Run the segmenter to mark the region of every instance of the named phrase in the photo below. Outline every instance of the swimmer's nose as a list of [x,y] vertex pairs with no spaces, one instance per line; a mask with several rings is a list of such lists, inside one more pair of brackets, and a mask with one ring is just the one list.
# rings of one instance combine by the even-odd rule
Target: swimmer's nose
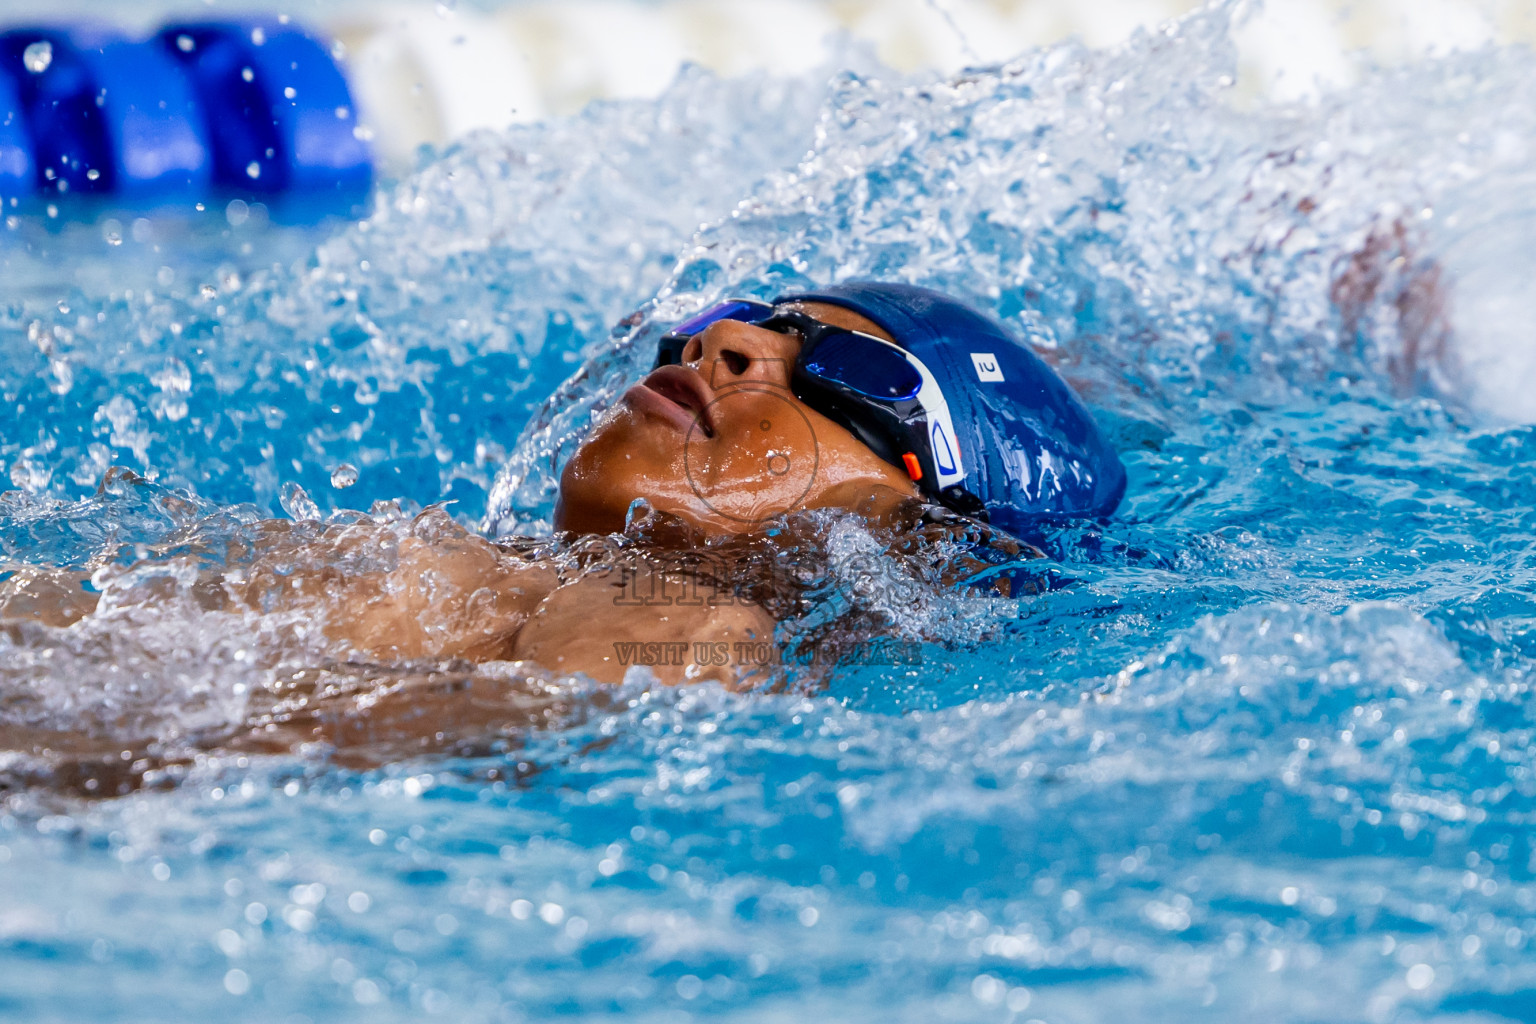
[[696,367],[715,389],[746,382],[766,383],[783,388],[789,388],[794,361],[799,351],[799,338],[735,321],[719,321],[690,339],[682,354],[682,361]]

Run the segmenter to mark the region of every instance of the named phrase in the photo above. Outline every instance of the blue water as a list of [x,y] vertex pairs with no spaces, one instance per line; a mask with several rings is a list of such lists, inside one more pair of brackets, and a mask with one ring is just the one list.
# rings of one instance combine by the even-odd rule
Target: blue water
[[[1536,803],[1530,686],[1536,638],[1536,348],[1536,60],[1525,50],[1494,50],[1378,70],[1308,106],[1268,106],[1239,92],[1227,10],[1222,7],[1106,52],[1066,45],[953,80],[904,80],[869,64],[781,84],[687,76],[658,102],[598,105],[576,119],[470,139],[380,193],[374,213],[356,224],[285,225],[249,208],[143,221],[109,213],[0,231],[0,454],[14,490],[0,498],[6,562],[102,567],[109,592],[120,566],[196,537],[236,538],[263,514],[315,519],[374,504],[381,519],[447,497],[460,521],[508,536],[546,528],[554,469],[596,407],[643,366],[658,330],[709,299],[855,275],[898,277],[970,296],[1052,354],[1111,427],[1132,474],[1127,502],[1111,523],[1057,531],[1046,546],[1067,586],[1016,603],[947,594],[900,575],[854,522],[831,524],[829,601],[891,617],[890,632],[925,639],[920,666],[845,668],[815,695],[570,686],[571,712],[503,758],[423,758],[361,774],[306,756],[201,759],[177,786],[91,802],[26,788],[0,809],[0,1019],[23,1021],[549,1020],[1412,1021],[1536,1019]],[[171,750],[199,728],[239,720],[249,695],[305,656],[264,620],[202,611],[174,589],[160,614],[0,640],[0,723],[131,731]],[[148,477],[96,488],[112,464]]]

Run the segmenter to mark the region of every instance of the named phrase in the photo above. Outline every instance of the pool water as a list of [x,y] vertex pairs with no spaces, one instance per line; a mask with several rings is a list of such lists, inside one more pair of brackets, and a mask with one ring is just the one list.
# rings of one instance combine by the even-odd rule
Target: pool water
[[[818,694],[574,686],[573,711],[505,756],[420,758],[361,773],[306,756],[202,759],[176,787],[89,802],[25,786],[0,808],[0,1019],[23,1021],[639,1020],[1392,1021],[1536,1019],[1536,802],[1530,672],[1536,664],[1536,347],[1536,57],[1497,49],[1361,73],[1360,83],[1307,105],[1273,106],[1237,96],[1231,7],[1220,6],[1106,52],[1066,44],[952,80],[903,79],[848,53],[841,69],[784,82],[687,74],[659,101],[598,104],[577,118],[468,139],[382,191],[363,220],[304,225],[239,203],[175,219],[81,209],[0,231],[0,457],[14,489],[0,498],[0,546],[15,565],[122,566],[185,534],[234,537],[263,514],[313,519],[375,504],[380,518],[446,498],[460,521],[503,536],[547,530],[555,468],[593,412],[645,366],[659,331],[709,300],[855,276],[895,277],[966,295],[1051,354],[1104,418],[1131,471],[1127,501],[1111,522],[1053,530],[1044,544],[1065,585],[1017,602],[939,593],[892,607],[892,631],[926,637],[919,665],[846,667]],[[273,663],[261,622],[173,607],[160,619],[119,618],[109,630],[34,630],[0,641],[0,724],[146,729],[160,743],[237,717]],[[870,535],[848,521],[832,525],[833,600],[856,606],[905,583],[873,579]]]

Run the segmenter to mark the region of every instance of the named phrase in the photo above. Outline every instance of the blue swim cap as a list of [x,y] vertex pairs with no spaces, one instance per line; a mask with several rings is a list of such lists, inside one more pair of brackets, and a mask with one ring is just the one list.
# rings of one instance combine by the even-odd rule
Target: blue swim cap
[[[892,283],[850,282],[823,289],[780,296],[775,302],[814,301],[837,305],[861,314],[888,332],[898,344],[930,369],[948,404],[964,474],[958,485],[979,503],[988,522],[1012,533],[1026,532],[1043,518],[1104,516],[1114,511],[1124,493],[1127,477],[1122,463],[1079,398],[1049,366],[993,319],[932,289]],[[972,511],[942,497],[960,511]]]

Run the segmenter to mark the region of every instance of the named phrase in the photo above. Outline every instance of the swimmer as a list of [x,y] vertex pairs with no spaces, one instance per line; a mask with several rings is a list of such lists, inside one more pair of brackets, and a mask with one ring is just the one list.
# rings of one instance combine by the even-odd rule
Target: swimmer
[[[112,614],[153,607],[167,587],[184,586],[203,610],[258,614],[328,651],[327,667],[254,699],[243,737],[218,737],[223,749],[282,750],[318,740],[340,749],[387,733],[427,747],[453,733],[454,724],[508,716],[512,691],[523,695],[516,721],[528,725],[551,708],[520,682],[540,672],[618,684],[633,665],[645,664],[663,684],[713,679],[733,688],[762,685],[775,671],[772,657],[743,664],[729,652],[774,650],[775,630],[801,597],[782,568],[804,550],[792,518],[830,509],[859,514],[899,552],[912,531],[957,538],[1013,557],[1033,551],[1018,540],[1046,518],[1108,516],[1125,491],[1125,469],[1087,410],[1061,378],[996,322],[937,292],[897,284],[854,283],[762,301],[723,301],[663,336],[653,370],[601,415],[561,473],[552,542],[496,544],[462,529],[439,507],[402,526],[364,517],[325,526],[274,521],[253,528],[248,550],[200,552],[196,538],[178,538],[178,555],[197,579],[139,584],[110,601]],[[74,577],[22,570],[0,585],[0,627],[70,629],[105,611]],[[472,666],[507,663],[524,666],[488,685]],[[0,749],[24,739],[0,734]]]

